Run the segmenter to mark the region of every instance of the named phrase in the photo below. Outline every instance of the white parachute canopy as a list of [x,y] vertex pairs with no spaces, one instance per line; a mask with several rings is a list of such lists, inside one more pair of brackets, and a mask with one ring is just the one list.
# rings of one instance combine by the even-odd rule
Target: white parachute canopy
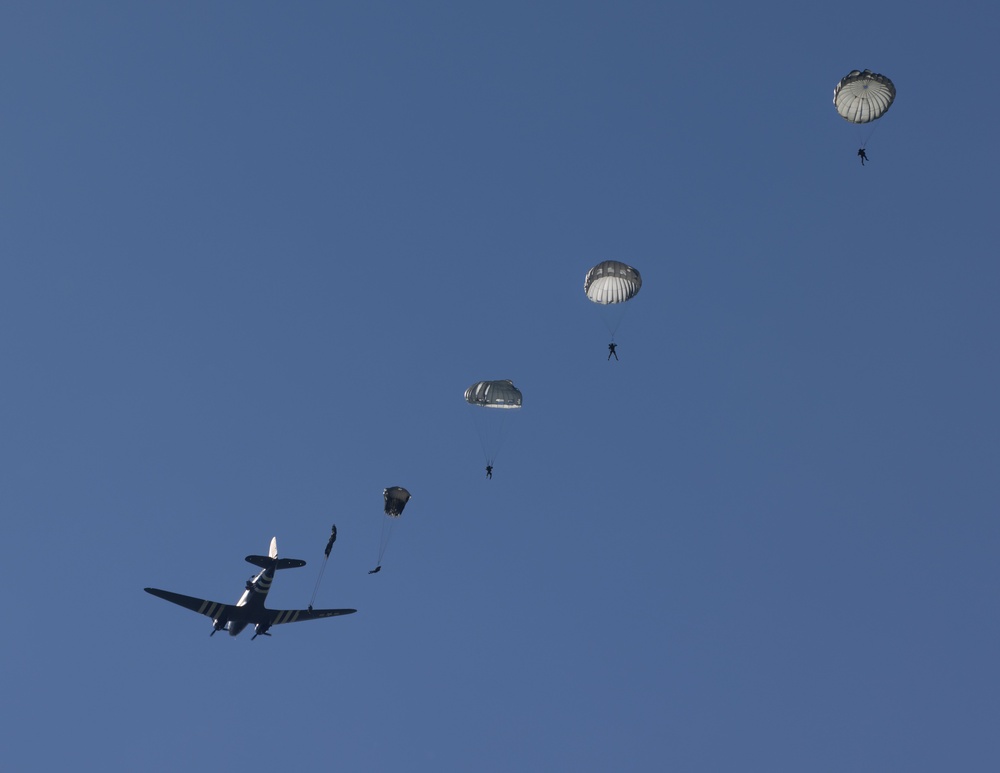
[[601,317],[613,340],[628,307],[624,304],[636,296],[642,285],[641,275],[638,270],[620,261],[607,260],[598,264],[588,271],[585,278],[584,290],[588,299],[599,306]]
[[634,297],[639,291],[642,285],[642,280],[638,270],[622,262],[609,260],[600,263],[589,270],[586,275],[584,289],[589,300],[600,305],[623,303]]
[[854,70],[840,80],[834,91],[833,102],[839,115],[851,123],[860,124],[868,123],[881,117],[889,108],[895,99],[896,91],[894,84],[889,78],[866,69],[865,71]]

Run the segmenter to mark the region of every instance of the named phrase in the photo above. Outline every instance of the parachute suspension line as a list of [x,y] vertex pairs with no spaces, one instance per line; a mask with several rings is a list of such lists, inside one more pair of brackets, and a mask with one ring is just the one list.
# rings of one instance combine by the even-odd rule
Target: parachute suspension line
[[599,309],[599,313],[606,328],[610,336],[611,341],[615,340],[616,333],[628,311],[627,307],[623,304],[608,304],[603,306]]
[[488,428],[487,423],[484,419],[489,417],[483,417],[471,412],[467,412],[479,438],[482,452],[487,465],[493,465],[493,460],[490,456],[487,450],[488,446]]
[[312,596],[310,600],[309,607],[312,608],[315,603],[320,585],[322,579],[328,562],[329,556],[327,555],[321,565],[320,570]]
[[495,441],[493,446],[494,450],[492,457],[488,463],[492,466],[501,449],[504,438],[504,431],[508,416],[508,410],[503,410],[499,418],[499,424],[497,430]]
[[484,411],[499,411],[498,417],[490,414],[477,416],[481,444],[486,464],[492,467],[502,447],[505,436],[505,429],[509,411],[505,409],[484,409]]
[[620,326],[622,318],[622,310],[613,307],[605,306],[600,311],[605,326],[608,331],[612,341],[614,340],[617,329]]
[[310,610],[315,603],[318,592],[329,558],[332,547],[336,540],[337,532],[335,523],[332,527],[330,536],[324,552],[324,557],[309,606]]
[[871,123],[859,125],[859,139],[861,148],[865,149],[868,143],[877,129],[879,125],[876,121]]
[[377,566],[380,566],[385,552],[392,534],[392,529],[395,523],[395,519],[390,516],[386,516],[383,520],[381,531],[378,555]]

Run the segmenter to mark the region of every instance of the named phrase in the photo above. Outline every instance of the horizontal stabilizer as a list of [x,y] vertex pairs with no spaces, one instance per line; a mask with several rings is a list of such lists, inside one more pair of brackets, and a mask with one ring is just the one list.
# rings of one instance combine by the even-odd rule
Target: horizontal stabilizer
[[244,559],[248,562],[265,569],[271,568],[272,566],[276,569],[298,568],[306,565],[305,560],[281,558],[277,559],[258,555],[249,555]]

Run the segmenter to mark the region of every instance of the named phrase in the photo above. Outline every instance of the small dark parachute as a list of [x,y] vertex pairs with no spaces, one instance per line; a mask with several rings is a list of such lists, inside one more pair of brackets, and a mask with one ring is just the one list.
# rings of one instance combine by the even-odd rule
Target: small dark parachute
[[390,516],[397,517],[401,515],[406,504],[412,495],[403,487],[394,486],[384,490],[384,509],[385,515]]
[[625,313],[624,304],[636,296],[641,288],[642,280],[638,270],[620,261],[607,260],[600,263],[589,270],[585,277],[584,291],[588,299],[601,307],[602,317],[613,341],[618,327]]
[[867,70],[853,70],[841,79],[834,89],[833,103],[839,115],[847,121],[859,126],[858,136],[861,151],[865,148],[877,125],[869,125],[883,116],[893,104],[896,94],[896,89],[889,77]]
[[395,486],[384,489],[383,493],[385,518],[383,518],[381,532],[377,565],[369,574],[380,572],[382,560],[392,534],[393,527],[403,511],[411,496],[410,492],[402,487]]
[[506,421],[512,410],[518,410],[522,407],[523,397],[521,392],[510,380],[478,381],[466,389],[464,394],[466,402],[475,408],[473,418],[480,440],[487,466],[492,467],[503,441]]

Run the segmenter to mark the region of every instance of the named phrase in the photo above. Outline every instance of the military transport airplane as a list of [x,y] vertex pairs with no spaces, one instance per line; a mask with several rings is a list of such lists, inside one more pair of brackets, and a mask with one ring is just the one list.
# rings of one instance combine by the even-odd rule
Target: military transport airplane
[[306,566],[305,560],[278,558],[276,537],[271,539],[269,556],[248,555],[246,561],[263,568],[261,572],[247,581],[245,591],[235,605],[230,605],[153,588],[144,588],[146,592],[204,615],[213,620],[213,629],[210,636],[221,630],[227,630],[231,636],[237,636],[249,623],[255,626],[254,640],[258,635],[270,635],[267,630],[273,625],[311,620],[354,613],[355,609],[274,610],[263,607],[269,590],[276,570]]

